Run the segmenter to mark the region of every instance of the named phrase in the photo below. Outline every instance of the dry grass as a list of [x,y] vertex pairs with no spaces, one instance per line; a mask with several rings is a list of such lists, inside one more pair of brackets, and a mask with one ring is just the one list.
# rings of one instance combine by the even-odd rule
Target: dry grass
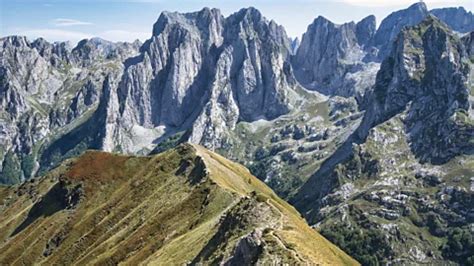
[[325,265],[357,265],[358,263],[314,230],[310,228],[297,211],[290,205],[279,197],[267,186],[262,181],[251,175],[248,169],[239,164],[232,162],[217,154],[209,151],[198,145],[193,145],[201,156],[205,159],[206,163],[210,168],[210,175],[213,181],[223,187],[241,195],[248,195],[253,191],[263,194],[268,201],[266,202],[280,211],[285,219],[285,224],[290,225],[283,228],[277,232],[288,246],[294,247],[300,255],[312,262],[316,262]]
[[[262,196],[275,213],[288,225],[275,232],[279,237],[309,262],[338,265],[357,263],[306,225],[294,208],[279,198],[263,183],[251,175],[247,169],[199,146],[184,145],[152,157],[130,157],[98,152],[89,152],[51,172],[48,176],[30,184],[8,188],[0,187],[0,201],[2,214],[0,218],[0,264],[42,264],[46,265],[63,264],[79,265],[124,263],[129,265],[144,264],[177,265],[191,261],[205,248],[221,226],[222,218],[245,196],[251,195],[254,191]],[[30,214],[33,209],[60,179],[67,190],[79,187],[85,192],[77,206],[60,210],[47,215],[39,215],[25,228],[16,234],[11,235]],[[246,224],[246,231],[230,231],[226,245],[226,253],[244,233],[251,229],[251,224]],[[196,171],[196,156],[202,156],[209,174]],[[68,201],[67,196],[56,196],[58,201]],[[248,215],[244,212],[238,215]],[[242,221],[248,221],[242,216]]]

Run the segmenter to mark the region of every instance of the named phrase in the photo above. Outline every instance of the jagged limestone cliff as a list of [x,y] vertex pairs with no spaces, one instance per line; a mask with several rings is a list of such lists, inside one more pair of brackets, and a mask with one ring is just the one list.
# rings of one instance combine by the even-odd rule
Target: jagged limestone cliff
[[[73,49],[66,43],[59,43],[51,44],[42,39],[30,42],[24,37],[11,36],[0,39],[0,141],[1,145],[0,152],[1,171],[0,178],[0,183],[14,183],[33,177],[40,168],[39,162],[44,149],[55,139],[59,138],[67,132],[75,128],[89,118],[98,106],[103,84],[108,77],[118,77],[122,70],[121,60],[137,52],[140,43],[129,44],[125,43],[112,44],[106,41],[98,39],[85,40]],[[42,167],[57,164],[58,160],[47,161]],[[70,149],[66,151],[75,154]]]
[[[472,181],[474,145],[474,120],[472,108],[472,92],[469,82],[469,65],[465,48],[460,39],[444,24],[433,16],[428,16],[421,24],[404,30],[399,34],[390,54],[381,65],[369,106],[359,127],[354,133],[321,167],[302,188],[292,201],[311,223],[318,224],[322,232],[363,263],[445,263],[454,261],[464,263],[472,260],[472,250],[469,242],[454,246],[453,237],[459,233],[473,236],[470,227],[474,220]],[[355,245],[366,245],[367,250],[360,249]],[[350,234],[357,234],[351,241]]]

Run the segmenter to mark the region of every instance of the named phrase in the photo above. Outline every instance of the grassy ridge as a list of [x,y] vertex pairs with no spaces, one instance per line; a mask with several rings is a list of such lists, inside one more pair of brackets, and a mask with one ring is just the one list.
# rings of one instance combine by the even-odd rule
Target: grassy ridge
[[[130,265],[143,264],[173,265],[194,262],[209,264],[232,259],[234,263],[268,262],[342,264],[356,264],[356,262],[309,227],[294,209],[276,196],[273,192],[244,168],[198,146],[186,144],[152,157],[132,157],[92,151],[67,162],[40,179],[8,188],[0,187],[0,264],[71,264],[76,265],[125,263]],[[249,255],[252,261],[246,261],[239,249],[252,243],[251,239],[261,243],[253,249],[259,252]]]

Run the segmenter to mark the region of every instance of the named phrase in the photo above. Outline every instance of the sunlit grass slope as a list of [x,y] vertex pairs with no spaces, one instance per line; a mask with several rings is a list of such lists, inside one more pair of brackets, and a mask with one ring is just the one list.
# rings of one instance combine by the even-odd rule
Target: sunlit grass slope
[[134,157],[91,151],[78,158],[68,161],[42,178],[9,188],[0,187],[0,265],[40,264],[49,265],[62,264],[85,265],[124,264],[129,265],[146,264],[157,265],[208,264],[227,262],[231,265],[259,263],[266,264],[271,263],[341,265],[352,265],[356,262],[309,227],[295,209],[279,198],[263,183],[251,175],[247,169],[199,146],[188,144],[183,145],[152,157]]

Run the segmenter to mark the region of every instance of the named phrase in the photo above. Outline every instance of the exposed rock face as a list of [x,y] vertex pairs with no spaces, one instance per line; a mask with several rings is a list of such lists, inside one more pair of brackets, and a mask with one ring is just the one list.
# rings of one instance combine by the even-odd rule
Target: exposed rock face
[[366,17],[356,24],[356,35],[358,43],[360,46],[365,47],[367,46],[374,36],[376,32],[376,20],[375,16],[371,15],[367,17]]
[[291,50],[292,55],[295,55],[296,54],[299,47],[301,43],[300,39],[297,37],[294,39],[292,39],[290,44]]
[[114,150],[119,144],[124,151],[137,151],[132,136],[126,133],[131,127],[141,127],[142,133],[154,138],[160,137],[164,131],[169,131],[193,128],[190,137],[192,141],[204,144],[208,147],[217,148],[223,145],[225,131],[234,127],[238,120],[251,121],[262,118],[272,119],[288,112],[291,105],[290,94],[296,84],[288,60],[290,52],[289,41],[282,27],[267,21],[256,9],[251,8],[240,11],[225,19],[217,9],[204,9],[199,12],[186,14],[170,13],[163,13],[154,26],[152,38],[142,47],[140,56],[130,60],[131,64],[127,68],[118,89],[119,118],[112,124],[107,125],[107,139],[115,139],[115,143],[107,143],[104,150]]
[[418,2],[405,9],[393,13],[383,20],[374,37],[372,44],[379,49],[378,57],[381,61],[390,53],[392,44],[398,34],[404,27],[413,26],[421,22],[426,17],[431,14],[437,17],[446,24],[453,30],[462,33],[466,33],[474,30],[474,15],[461,7],[457,8],[441,8],[428,11],[426,4],[422,2]]
[[391,14],[386,18],[382,21],[374,37],[373,41],[373,45],[379,49],[378,58],[383,59],[390,53],[392,44],[402,29],[407,26],[413,26],[421,22],[429,13],[425,3],[423,2],[417,2],[406,9],[395,12]]
[[[96,109],[105,76],[110,73],[117,73],[121,71],[120,59],[111,54],[130,53],[136,52],[138,45],[122,44],[115,46],[109,42],[106,50],[97,48],[98,44],[92,41],[83,40],[79,46],[72,50],[68,43],[59,43],[51,44],[42,39],[38,39],[31,43],[24,37],[13,36],[0,39],[0,52],[1,56],[0,69],[1,76],[0,89],[1,134],[0,139],[0,159],[2,172],[1,177],[2,183],[13,183],[32,177],[39,168],[38,161],[43,145],[47,144],[50,140],[77,126],[83,118]],[[83,54],[80,50],[95,51],[88,54],[88,63],[82,58]],[[122,46],[128,47],[126,51],[122,51]],[[87,44],[88,49],[83,48]]]
[[185,14],[163,12],[153,27],[153,37],[142,46],[140,56],[129,59],[128,64],[118,88],[112,88],[108,106],[107,115],[106,135],[104,146],[105,150],[115,150],[119,145],[123,151],[132,152],[137,152],[147,146],[139,143],[134,143],[134,137],[144,138],[148,145],[163,134],[163,127],[180,127],[186,120],[195,119],[196,113],[200,111],[205,98],[209,80],[212,74],[214,54],[222,42],[223,18],[218,10],[204,9],[200,12]]
[[470,56],[471,61],[474,61],[474,31],[473,31],[462,38],[462,40],[466,49],[466,53]]
[[375,88],[373,105],[368,111],[361,125],[359,135],[362,139],[367,129],[381,122],[406,109],[408,110],[408,116],[405,120],[406,130],[412,140],[413,152],[420,157],[421,161],[429,161],[433,163],[443,163],[457,155],[470,152],[472,148],[470,141],[474,136],[472,125],[468,124],[470,111],[468,77],[470,71],[469,66],[464,60],[466,54],[462,42],[450,32],[446,25],[431,15],[416,27],[402,32],[394,45],[390,56],[384,61],[378,74]]
[[[399,217],[409,215],[410,211],[402,208],[407,197],[415,200],[414,207],[421,214],[423,223],[435,216],[447,224],[447,232],[456,224],[449,221],[449,215],[460,216],[463,227],[472,221],[471,210],[462,213],[453,205],[446,206],[435,202],[433,208],[425,209],[419,195],[414,193],[413,189],[419,181],[416,173],[421,169],[431,169],[439,178],[426,178],[429,186],[441,191],[445,188],[443,184],[454,176],[451,171],[457,171],[457,178],[469,178],[471,161],[474,153],[474,119],[469,96],[471,89],[468,84],[469,70],[465,48],[459,38],[443,23],[430,14],[423,22],[416,26],[404,29],[396,39],[390,54],[383,62],[378,73],[374,90],[370,95],[370,104],[358,129],[321,167],[308,181],[293,200],[297,207],[314,223],[321,222],[323,230],[339,232],[345,234],[352,230],[373,228],[399,236],[385,239],[379,249],[358,255],[361,260],[373,256],[379,260],[433,263],[454,258],[445,252],[428,255],[429,250],[438,250],[433,247],[425,248],[422,240],[410,238],[408,231],[396,231],[406,224]],[[406,191],[405,196],[385,196],[387,190]],[[469,204],[470,193],[455,200],[462,205]],[[367,210],[361,197],[366,197],[370,201],[379,203]],[[414,243],[404,246],[398,246],[392,243],[408,239]],[[380,217],[387,221],[395,221],[389,226],[371,217]],[[431,228],[429,233],[437,237],[447,236],[442,234]],[[337,226],[346,226],[351,223],[351,229],[342,229]],[[424,230],[421,223],[416,230]],[[428,213],[436,208],[435,214]],[[465,165],[458,168],[451,165]]]
[[[3,159],[10,150],[8,172],[13,172],[15,182],[55,165],[64,158],[78,154],[87,148],[145,154],[153,150],[157,143],[178,132],[188,131],[184,137],[213,149],[228,145],[230,141],[228,132],[234,128],[238,121],[251,122],[260,119],[274,119],[291,111],[298,96],[289,57],[291,53],[290,42],[283,28],[272,21],[267,20],[254,8],[244,9],[224,19],[219,10],[206,8],[198,12],[185,14],[163,12],[154,26],[152,37],[139,48],[140,43],[113,43],[97,38],[81,41],[73,50],[66,44],[50,44],[40,39],[31,44],[24,38],[5,39],[2,73],[3,93],[2,108],[17,120],[32,108],[41,107],[41,103],[56,103],[57,108],[40,109],[41,121],[32,121],[34,125],[41,124],[41,134],[34,133],[22,126],[16,126],[7,133],[4,142],[8,148],[1,152]],[[33,156],[29,159],[34,166],[25,177],[21,165],[25,158],[17,158],[20,154]],[[29,138],[35,134],[35,140],[17,140],[17,147],[10,143],[20,127],[26,132],[22,135]],[[33,142],[39,144],[33,150]],[[30,74],[29,69],[34,67],[34,71]],[[17,79],[12,78],[15,70]],[[19,145],[27,145],[25,150]]]
[[474,31],[474,13],[466,11],[463,7],[453,8],[444,8],[434,9],[429,12],[434,15],[441,20],[447,24],[453,30],[461,33],[465,33],[469,32]]
[[392,13],[382,21],[380,27],[376,29],[375,16],[368,16],[356,24],[352,23],[346,23],[342,25],[337,25],[322,17],[318,17],[308,28],[298,49],[294,54],[293,65],[297,77],[301,84],[309,89],[318,91],[326,95],[333,96],[356,97],[364,109],[366,99],[362,98],[365,94],[375,83],[375,76],[380,66],[378,63],[388,56],[399,32],[405,27],[415,25],[419,23],[430,14],[435,15],[454,30],[463,33],[472,31],[474,27],[474,16],[471,12],[467,12],[462,8],[442,8],[429,11],[423,2],[419,2],[405,9]]
[[216,69],[210,89],[210,98],[193,126],[191,138],[192,141],[205,144],[207,147],[216,148],[220,147],[219,140],[225,129],[221,126],[225,124],[227,129],[233,129],[238,120],[249,121],[254,121],[262,118],[271,120],[291,110],[294,91],[296,84],[289,61],[290,48],[288,39],[283,28],[272,22],[267,22],[257,10],[251,8],[242,10],[227,19],[222,52],[219,56],[215,65]]
[[366,89],[372,85],[376,70],[378,66],[377,64],[365,64],[363,61],[367,54],[366,49],[375,32],[375,16],[370,16],[356,24],[352,22],[341,25],[336,25],[323,17],[319,17],[309,26],[307,31],[304,35],[300,46],[293,60],[295,71],[299,81],[308,88],[316,90],[326,95],[353,96],[362,96]]
[[94,64],[94,61],[102,60],[117,60],[122,61],[126,59],[132,55],[136,54],[136,51],[140,48],[141,44],[138,40],[133,43],[129,43],[123,42],[114,43],[98,38],[94,38],[90,39],[85,39],[79,42],[75,48],[71,52],[74,63],[85,67]]

